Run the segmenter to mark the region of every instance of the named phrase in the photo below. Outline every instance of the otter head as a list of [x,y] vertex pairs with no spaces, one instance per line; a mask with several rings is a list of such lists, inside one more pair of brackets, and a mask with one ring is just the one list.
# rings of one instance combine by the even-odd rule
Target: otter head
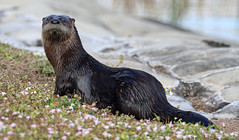
[[[44,17],[42,20],[42,40],[44,47],[46,55],[48,59],[54,68],[55,72],[57,73],[61,70],[64,65],[68,64],[73,61],[78,49],[78,44],[82,45],[81,44],[75,25],[75,19],[65,15],[49,15],[51,16]],[[69,56],[66,55],[68,54]]]
[[51,16],[44,17],[42,20],[42,36],[43,42],[48,40],[53,41],[64,41],[68,39],[74,31],[75,19],[68,16],[62,15],[49,15]]

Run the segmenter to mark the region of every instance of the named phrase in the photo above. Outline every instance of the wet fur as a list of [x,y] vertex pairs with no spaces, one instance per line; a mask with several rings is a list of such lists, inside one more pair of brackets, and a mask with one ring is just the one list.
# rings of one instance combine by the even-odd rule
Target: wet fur
[[[79,36],[74,24],[75,20],[67,16],[59,15],[52,15],[47,17],[43,18],[42,32],[42,36],[44,47],[47,57],[53,66],[56,74],[56,79],[55,94],[62,96],[68,94],[77,94],[81,97],[81,101],[89,104],[96,103],[96,107],[101,108],[111,107],[113,114],[117,111],[126,114],[133,115],[138,119],[152,119],[159,115],[161,121],[164,122],[174,121],[180,119],[187,123],[200,123],[206,126],[212,125],[213,123],[203,116],[193,112],[180,110],[172,106],[167,100],[164,89],[160,82],[153,76],[143,71],[126,68],[115,68],[109,67],[97,61],[84,50]],[[51,25],[50,20],[60,20],[60,25]],[[54,33],[52,29],[56,29]]]

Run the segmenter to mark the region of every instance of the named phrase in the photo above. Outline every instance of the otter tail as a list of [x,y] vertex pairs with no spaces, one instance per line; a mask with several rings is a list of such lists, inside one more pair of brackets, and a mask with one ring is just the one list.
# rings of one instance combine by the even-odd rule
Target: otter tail
[[176,113],[175,116],[177,119],[175,120],[181,120],[183,122],[195,124],[198,123],[202,125],[202,126],[214,128],[215,130],[216,126],[217,125],[212,124],[214,123],[210,121],[210,120],[203,116],[197,113],[189,111],[185,111],[179,110],[174,113]]

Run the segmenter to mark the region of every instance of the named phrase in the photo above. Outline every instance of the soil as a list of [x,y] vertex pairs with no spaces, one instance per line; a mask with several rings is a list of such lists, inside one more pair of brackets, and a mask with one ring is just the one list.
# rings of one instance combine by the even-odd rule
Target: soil
[[207,105],[198,97],[186,97],[185,99],[192,103],[192,106],[196,109],[194,110],[201,111],[211,113],[213,112],[209,109],[208,105]]
[[216,126],[220,129],[221,129],[225,132],[229,133],[234,132],[239,132],[239,120],[222,119],[221,119],[219,120],[212,120],[213,124],[214,122]]
[[[222,119],[218,120],[212,120],[212,122],[216,124],[219,129],[221,129],[226,132],[239,132],[239,120]],[[200,98],[196,97],[188,97],[185,99],[192,103],[192,106],[196,109],[194,110],[201,111],[210,113],[212,112],[209,108]]]

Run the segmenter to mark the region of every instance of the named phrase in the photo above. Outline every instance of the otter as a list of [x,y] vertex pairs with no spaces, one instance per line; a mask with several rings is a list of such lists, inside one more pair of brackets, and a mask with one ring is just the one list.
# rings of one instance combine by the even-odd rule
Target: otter
[[199,123],[207,127],[208,126],[213,125],[213,123],[203,116],[194,112],[184,111],[174,107],[169,103],[166,97],[165,91],[161,83],[152,75],[143,71],[127,68],[117,68],[106,66],[95,59],[84,50],[82,43],[75,25],[75,19],[65,15],[50,15],[42,19],[42,39],[46,55],[54,69],[56,75],[55,88],[54,94],[60,96],[77,94],[81,97],[80,101],[89,104],[96,103],[96,107],[100,109],[110,107],[113,114],[117,112],[135,116],[136,119],[153,119],[157,116],[159,116],[160,120],[165,123],[170,121],[174,122],[180,119],[184,122],[189,123]]

